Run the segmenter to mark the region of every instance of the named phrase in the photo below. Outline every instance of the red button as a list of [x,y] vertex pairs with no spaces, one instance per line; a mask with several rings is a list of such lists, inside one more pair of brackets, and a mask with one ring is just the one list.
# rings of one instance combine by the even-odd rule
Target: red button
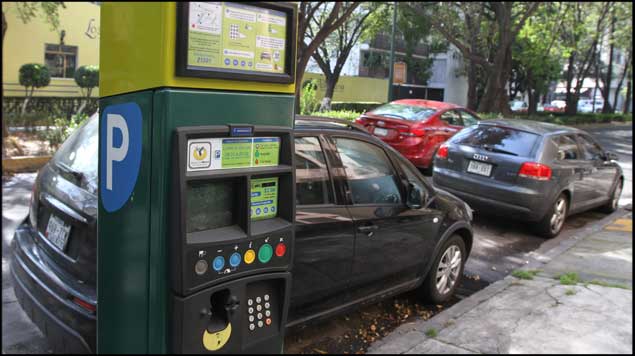
[[267,318],[265,321],[265,322],[267,326],[271,325],[272,321],[271,318]]
[[276,256],[281,257],[286,253],[286,247],[284,243],[281,243],[277,244],[275,251]]

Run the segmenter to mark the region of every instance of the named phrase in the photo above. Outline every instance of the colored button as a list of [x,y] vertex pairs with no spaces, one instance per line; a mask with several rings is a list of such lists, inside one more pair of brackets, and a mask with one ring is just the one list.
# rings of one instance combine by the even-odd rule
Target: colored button
[[265,323],[267,326],[271,325],[272,321],[271,318],[267,318],[265,321]]
[[250,264],[254,262],[255,258],[255,251],[251,249],[250,249],[246,251],[244,255],[244,260],[246,264]]
[[215,271],[219,271],[224,267],[225,261],[223,257],[221,256],[217,256],[213,261],[213,268]]
[[241,260],[241,256],[240,253],[236,252],[232,254],[229,261],[230,266],[235,267],[236,267],[240,264]]
[[258,254],[258,259],[263,263],[268,263],[271,258],[273,254],[273,248],[268,244],[264,244],[264,245],[260,247]]
[[276,256],[281,257],[286,253],[286,245],[283,243],[278,243],[276,247],[275,252]]

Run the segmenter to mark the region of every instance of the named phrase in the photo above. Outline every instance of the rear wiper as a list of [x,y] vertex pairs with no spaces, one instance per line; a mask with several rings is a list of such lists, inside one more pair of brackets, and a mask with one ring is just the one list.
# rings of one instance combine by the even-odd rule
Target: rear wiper
[[516,153],[500,149],[486,144],[482,145],[482,147],[489,151],[499,153],[508,154],[516,156],[519,156]]
[[74,170],[65,164],[61,162],[57,162],[58,167],[59,167],[66,173],[70,174],[79,182],[86,181],[86,176],[81,172]]

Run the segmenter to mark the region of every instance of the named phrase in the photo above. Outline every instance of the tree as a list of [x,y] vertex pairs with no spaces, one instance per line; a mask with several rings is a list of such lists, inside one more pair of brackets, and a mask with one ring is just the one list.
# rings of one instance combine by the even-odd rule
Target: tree
[[526,24],[520,32],[512,48],[513,62],[515,66],[514,70],[518,73],[516,79],[522,84],[516,84],[523,91],[527,92],[529,101],[528,106],[528,114],[535,114],[538,102],[541,95],[546,94],[550,83],[558,79],[562,68],[561,47],[558,41],[558,32],[562,25],[565,8],[562,3],[546,3],[538,9],[533,16],[529,18]]
[[[335,86],[339,79],[340,75],[353,47],[367,27],[367,19],[380,7],[385,6],[381,3],[369,2],[357,8],[345,23],[340,26],[324,41],[320,45],[312,56],[322,71],[325,76],[326,82],[326,87],[325,94],[320,107],[320,111],[330,110],[330,105],[333,95]],[[311,41],[315,36],[315,32],[319,30],[321,23],[325,21],[326,11],[314,17],[314,23],[307,28],[308,32],[307,36]],[[335,59],[334,67],[331,64],[331,59]]]
[[[475,2],[471,3],[455,2],[441,2],[431,6],[426,6],[419,3],[411,3],[411,8],[423,16],[427,16],[433,28],[441,34],[460,51],[463,57],[484,69],[487,75],[487,79],[484,92],[479,104],[478,111],[489,112],[510,113],[507,91],[505,87],[511,74],[512,60],[512,44],[527,20],[538,7],[540,3],[488,2]],[[483,53],[475,52],[471,44],[474,40],[470,36],[470,31],[465,31],[466,19],[475,12],[480,14],[478,27],[494,30],[488,40],[492,40],[494,44],[491,53]]]
[[[56,31],[59,26],[59,7],[65,8],[64,2],[11,2],[7,7],[7,12],[11,10],[16,11],[18,16],[25,24],[31,21],[32,18],[39,14],[43,16],[45,21],[51,25],[52,31]],[[4,46],[4,39],[6,32],[8,29],[8,24],[6,18],[5,9],[3,6],[2,15],[2,41]],[[2,121],[3,141],[8,135],[8,130],[3,117]],[[6,153],[5,149],[6,145],[3,144],[3,157]]]
[[567,3],[563,5],[569,9],[563,15],[563,25],[560,31],[560,40],[563,45],[563,57],[568,59],[565,71],[566,89],[566,114],[577,114],[577,105],[580,95],[584,79],[588,77],[596,62],[599,51],[599,43],[601,34],[605,31],[611,2],[593,3]]
[[[609,62],[607,66],[600,64],[598,70],[602,80],[602,93],[604,100],[603,112],[613,112],[617,109],[618,99],[626,76],[632,61],[632,3],[626,3],[616,2],[611,4],[611,20],[609,36]],[[614,73],[613,59],[618,52],[624,59],[624,64],[619,74],[620,67],[617,68],[618,73]],[[610,90],[613,79],[617,79],[617,85],[612,99],[613,106],[610,105]]]
[[47,67],[45,65],[37,64],[23,64],[19,70],[19,84],[25,87],[25,98],[21,110],[21,115],[24,116],[26,112],[26,108],[33,95],[35,89],[49,85],[51,77]]
[[[324,40],[334,31],[345,22],[360,4],[359,2],[336,2],[334,3],[322,1],[315,2],[303,1],[299,3],[298,16],[297,56],[296,69],[296,83],[302,83],[303,75],[310,58]],[[321,22],[320,27],[315,29],[314,36],[309,39],[309,27],[314,24],[316,18],[321,18],[324,12],[323,22]],[[295,93],[296,99],[295,111],[299,113],[299,101],[302,85],[296,85]]]
[[93,65],[91,66],[82,66],[78,68],[74,75],[75,81],[82,91],[86,90],[85,91],[85,99],[78,110],[77,115],[80,115],[83,111],[88,102],[93,88],[97,87],[99,84],[99,67]]

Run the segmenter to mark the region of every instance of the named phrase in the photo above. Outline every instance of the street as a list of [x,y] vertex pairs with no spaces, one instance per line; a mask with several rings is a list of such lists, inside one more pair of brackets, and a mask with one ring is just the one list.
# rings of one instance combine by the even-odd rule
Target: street
[[[336,353],[365,351],[368,344],[404,323],[420,317],[428,318],[447,306],[424,305],[418,302],[413,293],[406,293],[376,304],[363,307],[347,314],[326,320],[290,329],[285,342],[285,352],[290,353]],[[474,222],[474,247],[465,267],[463,284],[458,291],[456,301],[469,295],[502,278],[526,263],[528,253],[535,250],[546,240],[530,233],[526,224],[495,219],[477,213]],[[31,189],[36,173],[16,175],[5,181],[3,176],[2,274],[3,328],[3,353],[40,353],[48,351],[45,339],[22,311],[15,298],[9,277],[10,244],[15,228],[27,216]],[[626,179],[619,205],[632,204],[632,123],[619,125],[588,128],[589,132],[600,141],[604,148],[617,154]],[[594,210],[567,218],[561,238],[566,237],[568,231],[591,224],[607,215]]]

